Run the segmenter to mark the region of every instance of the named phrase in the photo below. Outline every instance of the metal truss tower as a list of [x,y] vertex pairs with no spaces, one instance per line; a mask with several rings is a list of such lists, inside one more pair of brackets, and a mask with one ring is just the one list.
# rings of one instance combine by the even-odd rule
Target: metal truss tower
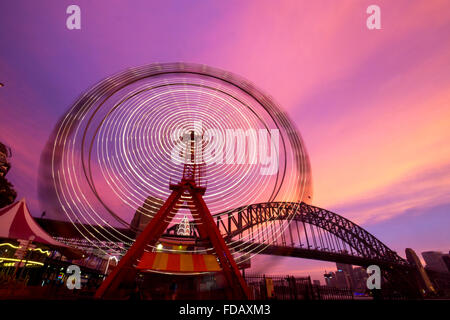
[[138,237],[135,242],[119,262],[117,266],[105,280],[96,292],[95,297],[100,299],[103,298],[109,299],[117,297],[117,291],[122,282],[133,281],[137,273],[135,266],[143,254],[147,246],[155,246],[160,237],[163,235],[173,217],[171,213],[181,201],[181,196],[187,193],[190,197],[200,221],[198,228],[201,238],[209,241],[214,249],[219,262],[227,282],[226,294],[229,299],[251,299],[246,282],[239,271],[238,267],[219,230],[203,198],[206,188],[196,184],[196,174],[199,179],[201,175],[197,170],[197,164],[195,160],[195,142],[196,138],[193,130],[190,134],[190,149],[191,161],[184,166],[183,176],[179,184],[170,184],[171,194],[156,214],[150,221],[143,231]]

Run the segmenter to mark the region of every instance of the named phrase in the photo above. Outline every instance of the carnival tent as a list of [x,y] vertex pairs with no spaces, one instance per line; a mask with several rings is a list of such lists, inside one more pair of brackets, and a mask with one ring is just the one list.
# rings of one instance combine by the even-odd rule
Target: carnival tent
[[81,255],[80,254],[79,250],[74,249],[54,239],[44,230],[40,227],[31,215],[29,211],[24,198],[21,199],[21,200],[10,205],[0,209],[0,238],[14,239],[29,240],[56,248],[59,251],[65,255],[73,257]]

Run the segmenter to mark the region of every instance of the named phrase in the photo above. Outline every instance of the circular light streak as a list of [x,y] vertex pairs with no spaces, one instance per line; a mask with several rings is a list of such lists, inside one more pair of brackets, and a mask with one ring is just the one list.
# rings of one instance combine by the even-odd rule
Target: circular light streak
[[[125,250],[135,239],[123,230],[132,228],[131,221],[136,211],[151,219],[170,194],[169,183],[177,183],[182,177],[184,164],[175,160],[186,156],[186,140],[192,130],[196,135],[196,164],[202,175],[196,182],[207,187],[204,198],[212,214],[225,213],[234,208],[260,202],[281,201],[311,201],[311,177],[308,157],[299,134],[286,114],[267,96],[247,81],[228,72],[202,65],[179,63],[150,65],[129,69],[103,80],[82,95],[61,119],[50,138],[41,162],[40,194],[45,207],[51,202],[64,217],[73,223],[82,236],[103,251],[96,243],[126,243],[125,248],[112,244],[111,251]],[[289,219],[281,222],[273,221],[259,226],[251,233],[244,234],[237,240],[249,245],[270,226],[279,235],[289,225]],[[188,197],[184,196],[185,203],[180,205],[171,213],[175,224],[191,211],[193,225],[201,224]],[[236,246],[237,241],[230,241],[228,245],[236,257],[244,256],[244,252]],[[265,243],[249,254],[255,254],[269,244]],[[278,169],[264,175],[272,164]],[[210,252],[213,248],[205,248],[203,252]]]

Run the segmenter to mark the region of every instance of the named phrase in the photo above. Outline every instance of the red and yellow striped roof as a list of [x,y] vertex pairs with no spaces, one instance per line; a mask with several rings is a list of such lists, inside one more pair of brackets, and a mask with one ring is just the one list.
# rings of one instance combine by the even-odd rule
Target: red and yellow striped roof
[[141,258],[137,266],[137,269],[142,270],[150,270],[170,272],[207,272],[222,271],[215,256],[211,254],[185,254],[157,252],[145,252]]

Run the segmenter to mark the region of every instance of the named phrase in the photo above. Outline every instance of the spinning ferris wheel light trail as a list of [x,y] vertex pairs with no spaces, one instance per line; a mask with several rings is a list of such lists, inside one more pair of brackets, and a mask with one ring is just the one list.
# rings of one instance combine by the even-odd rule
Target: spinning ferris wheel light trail
[[[310,202],[312,196],[310,164],[299,134],[287,116],[272,100],[247,81],[233,74],[202,65],[176,63],[171,64],[156,64],[130,69],[105,79],[82,95],[57,125],[49,141],[41,163],[51,163],[41,168],[40,193],[42,201],[54,204],[55,212],[62,212],[65,219],[70,221],[82,236],[94,246],[103,241],[111,244],[111,248],[98,247],[100,251],[117,253],[124,255],[118,264],[130,269],[130,262],[139,259],[143,252],[156,250],[157,242],[171,223],[179,224],[187,214],[191,216],[190,223],[209,244],[201,249],[195,249],[195,253],[212,254],[216,255],[231,287],[240,289],[233,295],[248,296],[235,261],[242,263],[265,248],[269,244],[251,245],[268,228],[280,235],[289,225],[292,216],[282,222],[271,221],[255,226],[251,233],[244,233],[238,241],[230,240],[224,241],[211,216],[225,214],[234,208],[263,202],[278,201]],[[146,228],[133,230],[141,234],[136,239],[124,233],[118,227],[131,229],[130,216],[137,210],[150,221]],[[110,284],[106,281],[98,296],[103,296]],[[182,181],[168,190],[167,186],[170,181]],[[124,248],[115,247],[114,243],[125,243]],[[202,185],[208,183],[208,192]]]

